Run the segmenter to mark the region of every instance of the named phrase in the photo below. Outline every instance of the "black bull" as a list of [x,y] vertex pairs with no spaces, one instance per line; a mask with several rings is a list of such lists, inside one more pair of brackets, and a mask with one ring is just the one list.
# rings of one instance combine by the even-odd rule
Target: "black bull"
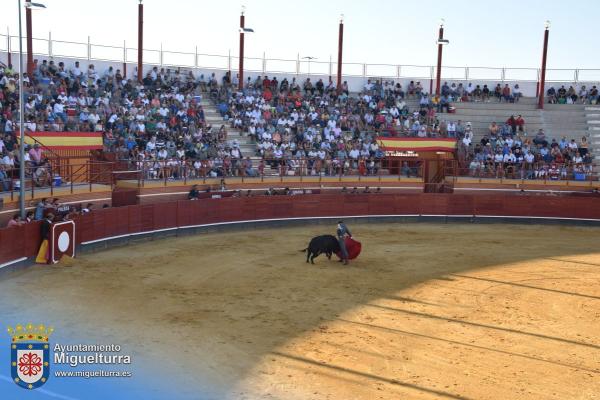
[[323,253],[326,254],[329,259],[331,259],[331,255],[340,251],[340,246],[338,241],[336,237],[332,235],[322,235],[313,238],[306,249],[302,250],[303,252],[307,252],[307,257],[306,261],[308,264],[309,260],[314,265],[314,258]]

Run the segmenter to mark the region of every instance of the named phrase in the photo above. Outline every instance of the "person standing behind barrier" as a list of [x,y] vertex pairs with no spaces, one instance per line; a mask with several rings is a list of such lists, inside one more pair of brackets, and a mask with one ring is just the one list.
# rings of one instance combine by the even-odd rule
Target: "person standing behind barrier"
[[198,200],[199,196],[198,186],[197,185],[193,185],[189,193],[188,194],[188,200]]
[[342,256],[342,259],[339,261],[344,263],[344,265],[348,265],[348,252],[345,245],[345,236],[353,237],[352,236],[349,230],[341,219],[338,223],[336,232],[338,239]]
[[40,227],[40,232],[42,241],[35,261],[40,264],[47,264],[49,260],[49,241],[51,230],[52,223],[54,219],[54,215],[50,212],[43,221]]
[[42,220],[44,216],[44,212],[47,207],[47,198],[43,198],[37,203],[35,211],[35,220]]

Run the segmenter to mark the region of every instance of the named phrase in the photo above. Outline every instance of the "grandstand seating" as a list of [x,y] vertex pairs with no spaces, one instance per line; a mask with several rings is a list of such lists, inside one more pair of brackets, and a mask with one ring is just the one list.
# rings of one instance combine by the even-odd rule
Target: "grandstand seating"
[[[455,113],[437,113],[436,117],[441,121],[457,121],[470,122],[474,135],[472,143],[477,143],[487,132],[488,125],[493,121],[503,124],[510,115],[522,115],[525,121],[527,137],[532,138],[539,129],[543,129],[549,139],[565,137],[579,141],[583,136],[588,137],[594,134],[589,141],[590,146],[597,155],[600,142],[600,107],[592,105],[570,104],[547,104],[545,110],[538,110],[536,98],[522,97],[519,102],[513,103],[499,102],[493,97],[487,102],[454,102]],[[225,121],[206,93],[201,96],[200,88],[190,87],[194,82],[189,80],[187,73],[179,73],[172,70],[172,85],[177,85],[191,102],[200,100],[202,117],[194,114],[193,120],[200,126],[205,123],[217,129],[222,125],[226,125],[228,136],[219,140],[237,143],[244,157],[249,156],[253,158],[255,168],[260,157],[256,154],[257,146],[248,136]],[[100,110],[100,121],[94,126],[87,123],[82,124],[85,129],[96,129],[100,126],[107,128],[113,124],[108,122],[109,116],[116,114],[109,107],[119,105],[129,109],[140,107],[139,99],[131,98],[116,102],[106,100],[106,108],[99,99],[93,100]],[[64,121],[70,124],[76,123],[85,107],[78,105],[76,100],[68,99],[72,106],[76,106],[77,110],[73,111],[72,107],[67,107],[66,113],[58,118],[58,114],[51,117],[55,120],[47,125],[60,124]],[[103,82],[96,95],[100,98],[100,92],[108,87],[107,76],[104,71],[93,71],[81,74],[87,76],[87,84],[92,86],[98,77],[102,77]],[[138,140],[139,147],[145,147],[147,138],[130,122],[125,129],[132,129]],[[419,109],[419,99],[411,98],[404,101],[411,112]],[[111,151],[115,150],[114,144],[118,138],[112,139],[107,136],[106,141]],[[149,73],[144,82],[147,87],[153,85]],[[183,119],[177,123],[179,129],[189,121]],[[36,121],[38,125],[46,123],[38,114]],[[162,88],[168,92],[173,88],[163,83]],[[280,173],[274,168],[268,172],[275,174]],[[199,111],[192,105],[192,113]],[[89,91],[82,81],[83,90]],[[66,65],[64,70],[69,71],[70,66]],[[110,84],[114,91],[117,85]],[[47,86],[42,86],[42,90],[48,90]],[[148,127],[148,133],[155,128]],[[70,125],[70,130],[74,130],[74,125]],[[225,95],[221,89],[220,97]],[[34,93],[33,89],[29,89],[30,94]],[[150,93],[148,100],[155,94]],[[158,116],[154,110],[152,116]],[[215,146],[214,140],[209,146]],[[360,96],[356,93],[350,96]],[[130,168],[135,166],[130,162]],[[205,132],[204,136],[211,135]],[[169,105],[171,100],[166,100]],[[165,107],[165,102],[160,106]]]

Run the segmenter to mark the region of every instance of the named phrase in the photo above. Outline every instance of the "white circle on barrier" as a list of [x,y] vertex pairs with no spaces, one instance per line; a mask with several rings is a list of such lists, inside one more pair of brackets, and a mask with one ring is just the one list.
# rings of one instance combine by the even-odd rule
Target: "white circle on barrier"
[[70,236],[68,232],[64,231],[60,233],[58,240],[58,248],[61,252],[65,252],[69,247],[70,241]]

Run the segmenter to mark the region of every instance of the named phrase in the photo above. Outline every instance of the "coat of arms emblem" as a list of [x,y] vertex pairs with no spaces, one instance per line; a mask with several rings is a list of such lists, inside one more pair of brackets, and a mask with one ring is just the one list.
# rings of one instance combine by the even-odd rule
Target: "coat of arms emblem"
[[46,383],[49,377],[50,355],[48,338],[53,333],[53,328],[48,328],[43,325],[36,326],[30,323],[25,326],[18,324],[14,329],[8,326],[8,332],[11,337],[11,375],[14,382],[21,387],[28,389],[35,389]]

